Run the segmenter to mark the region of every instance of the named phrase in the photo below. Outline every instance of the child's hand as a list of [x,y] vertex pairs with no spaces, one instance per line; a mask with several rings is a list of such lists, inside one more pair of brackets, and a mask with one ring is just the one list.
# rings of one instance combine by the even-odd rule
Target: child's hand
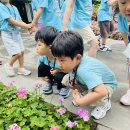
[[73,92],[73,96],[74,100],[78,103],[81,97],[80,98],[80,94],[76,88]]
[[43,79],[43,80],[47,82],[49,81],[49,78],[46,76],[41,78]]
[[28,29],[29,33],[32,34],[32,33],[37,31],[36,27],[32,27]]
[[51,69],[50,72],[53,76],[59,71],[55,69]]

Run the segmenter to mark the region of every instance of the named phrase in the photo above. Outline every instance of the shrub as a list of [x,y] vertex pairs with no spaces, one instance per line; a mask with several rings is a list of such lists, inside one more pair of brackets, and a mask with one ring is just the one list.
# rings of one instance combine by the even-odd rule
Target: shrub
[[[92,118],[89,119],[88,111],[80,108],[77,113],[77,114],[78,115],[70,113],[61,103],[61,106],[55,106],[44,101],[44,99],[39,96],[34,92],[28,92],[24,89],[21,89],[17,90],[15,86],[11,86],[14,84],[9,85],[9,87],[0,82],[0,130],[49,130],[67,130],[71,129],[76,130],[89,130],[93,122]],[[61,101],[63,102],[63,98]]]

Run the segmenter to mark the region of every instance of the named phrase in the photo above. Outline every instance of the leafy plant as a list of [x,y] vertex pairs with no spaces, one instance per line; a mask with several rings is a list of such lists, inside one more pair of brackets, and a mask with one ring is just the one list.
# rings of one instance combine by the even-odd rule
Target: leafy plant
[[[85,112],[86,111],[82,112],[83,110],[78,111],[79,115],[80,116],[75,115],[71,113],[61,104],[61,106],[55,106],[44,101],[44,99],[39,96],[34,92],[33,93],[29,92],[28,92],[24,89],[17,90],[15,86],[11,86],[13,85],[12,83],[9,87],[0,82],[0,130],[49,130],[70,130],[68,129],[77,130],[89,130],[93,122],[93,121],[90,117],[90,119],[86,116]],[[59,100],[63,101],[63,98]],[[87,121],[83,121],[86,120],[87,118]]]

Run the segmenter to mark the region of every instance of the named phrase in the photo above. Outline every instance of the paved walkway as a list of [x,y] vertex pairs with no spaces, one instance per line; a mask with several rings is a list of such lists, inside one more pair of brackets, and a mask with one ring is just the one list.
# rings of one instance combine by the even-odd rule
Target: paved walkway
[[[119,83],[119,87],[118,88],[115,92],[112,98],[112,109],[108,112],[106,117],[102,119],[98,120],[95,122],[99,123],[98,130],[130,130],[130,107],[126,107],[122,106],[119,102],[121,96],[125,93],[129,86],[128,87],[127,81],[125,77],[125,67],[126,59],[121,52],[124,50],[125,46],[122,41],[112,40],[110,39],[106,42],[110,45],[113,50],[114,51],[109,53],[107,52],[98,52],[98,54],[97,58],[109,66],[114,72],[116,76]],[[30,36],[27,31],[23,30],[22,31],[22,35],[24,43],[26,49],[25,52],[25,66],[32,71],[31,75],[26,77],[18,75],[12,78],[6,76],[3,65],[1,66],[0,67],[0,76],[2,81],[6,84],[11,80],[16,80],[16,85],[19,87],[25,87],[29,90],[33,90],[33,86],[37,79],[37,64],[36,66],[38,56],[35,51],[35,45],[34,36]],[[7,63],[9,57],[8,56],[0,37],[0,59],[2,59],[4,63]],[[44,99],[48,102],[50,102],[58,106],[60,102],[57,101],[58,96],[56,95],[51,95],[49,96],[41,95],[46,98]],[[74,112],[78,109],[75,107],[71,104],[72,96],[68,97],[70,98],[67,98],[64,104],[70,111]],[[93,109],[87,105],[85,108],[89,110],[90,111]],[[17,72],[17,64],[15,64],[15,69]]]

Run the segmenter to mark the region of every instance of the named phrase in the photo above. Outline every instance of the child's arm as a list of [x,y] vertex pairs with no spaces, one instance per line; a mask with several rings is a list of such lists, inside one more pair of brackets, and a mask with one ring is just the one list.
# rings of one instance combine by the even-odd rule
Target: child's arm
[[21,21],[17,21],[12,18],[8,18],[7,20],[9,20],[7,21],[13,25],[25,28],[29,29],[30,27],[31,29],[31,25],[29,24],[27,24]]
[[43,8],[41,7],[39,7],[35,13],[34,18],[31,25],[32,25],[32,27],[36,25],[37,22],[40,17],[41,13],[43,12]]
[[116,4],[117,0],[108,0],[108,2],[107,2],[109,6],[112,6]]
[[68,22],[73,9],[75,2],[75,0],[69,0],[68,4],[66,8],[66,9],[63,20],[62,25],[62,30],[64,31],[68,31]]
[[74,90],[73,95],[74,98],[77,104],[81,106],[87,105],[97,101],[98,100],[104,97],[108,94],[108,92],[105,85],[103,84],[100,85],[94,88],[94,90],[90,92],[86,95],[82,97],[81,97],[79,92],[76,90]]

